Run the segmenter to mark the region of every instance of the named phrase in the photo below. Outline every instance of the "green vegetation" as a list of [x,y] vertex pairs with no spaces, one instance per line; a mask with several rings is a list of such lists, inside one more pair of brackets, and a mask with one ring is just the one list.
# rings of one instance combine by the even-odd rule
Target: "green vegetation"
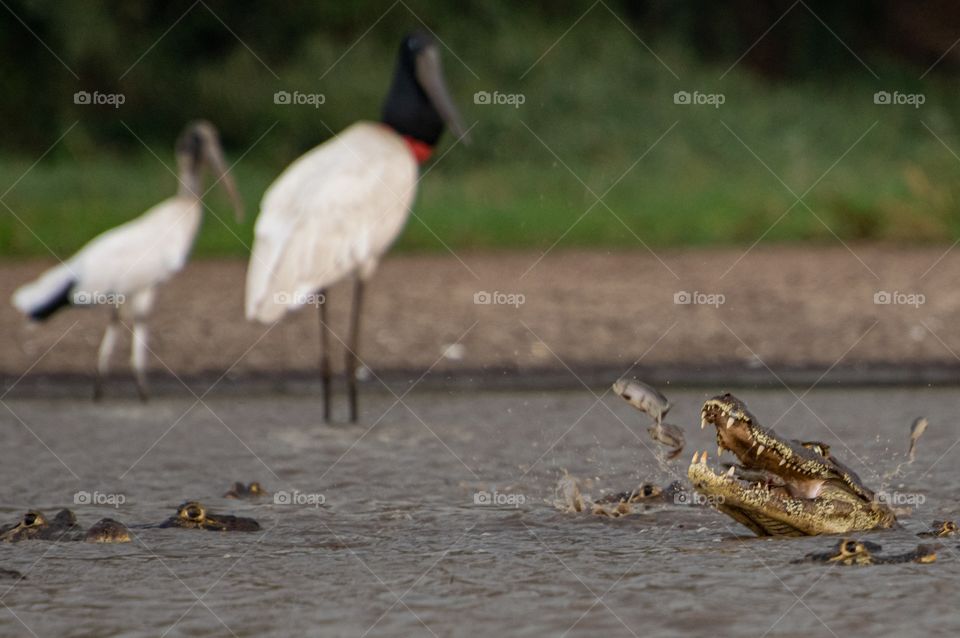
[[[828,74],[802,73],[788,80],[765,81],[744,62],[720,79],[739,54],[705,62],[678,34],[662,33],[645,40],[679,80],[602,6],[591,13],[524,76],[580,13],[549,19],[533,14],[520,18],[475,7],[472,23],[456,22],[439,31],[463,64],[446,50],[444,67],[468,125],[476,122],[473,146],[450,148],[446,137],[421,188],[412,218],[397,247],[403,251],[487,248],[603,247],[637,247],[639,238],[652,247],[803,240],[834,241],[833,232],[845,240],[952,241],[960,232],[960,161],[933,134],[960,156],[959,99],[951,79],[934,73],[918,81],[923,70],[875,55],[866,57],[883,78],[878,81],[832,37],[816,40],[836,63]],[[77,88],[123,91],[128,101],[118,109],[72,105],[36,118],[50,122],[20,145],[8,144],[0,157],[0,193],[16,181],[74,120],[80,123],[2,199],[15,214],[0,207],[0,256],[68,255],[98,233],[135,216],[174,192],[176,180],[137,138],[172,167],[172,140],[187,117],[206,116],[222,128],[230,161],[237,161],[264,132],[274,127],[236,166],[237,181],[252,214],[266,186],[297,155],[358,118],[375,119],[389,80],[397,34],[417,23],[399,7],[374,35],[360,41],[322,80],[318,79],[363,30],[345,29],[345,35],[303,35],[292,50],[259,34],[248,42],[265,64],[239,45],[192,68],[182,87],[161,62],[185,44],[175,28],[123,81],[103,84],[77,83],[54,61],[62,86],[56,99],[66,102]],[[208,201],[220,220],[208,215],[196,246],[197,255],[244,255],[252,238],[253,219],[238,228],[219,192]],[[318,108],[273,104],[275,90],[323,93],[327,102]],[[873,104],[876,90],[924,94],[922,107]],[[472,95],[481,90],[525,95],[521,107],[474,104]],[[128,48],[106,37],[124,53],[111,63],[118,76],[150,44],[146,34]],[[674,104],[678,90],[725,95],[721,107]],[[645,157],[585,216],[599,196],[650,148]],[[803,200],[783,216],[795,200],[771,170],[799,196],[827,173]],[[223,28],[207,14],[203,27],[221,38]],[[234,28],[246,37],[243,19]]]

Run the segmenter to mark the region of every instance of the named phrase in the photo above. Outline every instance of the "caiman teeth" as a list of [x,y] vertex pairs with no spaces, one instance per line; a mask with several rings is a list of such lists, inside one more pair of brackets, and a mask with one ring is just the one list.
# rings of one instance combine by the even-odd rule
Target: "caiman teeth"
[[787,460],[786,458],[782,458],[780,462],[779,461],[779,466],[782,466],[786,464]]
[[732,426],[735,422],[735,418],[731,416],[727,419],[726,423],[726,427],[728,428]]
[[733,478],[733,477],[735,473],[735,466],[731,466],[727,471],[725,474],[726,479],[727,478]]
[[718,444],[717,449],[717,456],[719,457],[723,454],[724,448],[722,445],[723,444]]
[[708,424],[708,419],[707,421],[706,415],[702,414],[701,417],[701,430],[703,430]]
[[757,447],[756,456],[757,457],[759,457],[765,449],[765,445],[761,444]]

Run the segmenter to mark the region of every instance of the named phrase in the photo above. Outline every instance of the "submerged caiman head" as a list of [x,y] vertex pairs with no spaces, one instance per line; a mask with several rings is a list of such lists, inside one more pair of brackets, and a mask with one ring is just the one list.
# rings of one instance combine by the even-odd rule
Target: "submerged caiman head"
[[204,529],[212,531],[256,531],[260,529],[260,525],[254,519],[213,513],[206,510],[204,506],[194,500],[183,504],[178,507],[177,514],[163,523],[158,527],[174,527],[194,529]]
[[48,519],[41,511],[31,510],[25,513],[17,523],[0,529],[0,542],[17,542],[27,540],[72,541],[84,540],[85,535],[73,512],[68,509],[63,509],[56,514],[52,520]]
[[951,537],[960,533],[960,527],[956,522],[947,520],[948,521],[933,521],[929,530],[918,534],[918,536],[939,537]]
[[706,401],[701,412],[702,426],[716,426],[719,450],[733,452],[746,469],[765,474],[771,478],[767,481],[740,480],[732,466],[726,474],[716,474],[706,464],[707,454],[696,454],[687,474],[695,488],[720,510],[760,535],[788,535],[792,536],[840,533],[878,528],[890,527],[896,523],[892,510],[874,498],[874,493],[862,483],[858,476],[831,455],[827,446],[821,443],[802,443],[781,438],[772,430],[763,427],[742,401],[727,393]]
[[16,542],[26,540],[38,540],[65,541],[78,540],[83,537],[83,531],[77,523],[76,517],[70,510],[64,509],[57,513],[51,521],[41,511],[31,510],[25,513],[17,523],[2,530],[0,534],[0,541],[7,542]]
[[661,498],[664,490],[657,485],[650,483],[643,483],[632,491],[627,492],[611,493],[597,499],[594,503],[607,504],[627,503],[631,504],[643,502]]
[[123,543],[132,541],[131,535],[127,527],[122,523],[110,518],[105,518],[92,525],[85,535],[84,540],[89,543]]
[[0,535],[0,539],[4,542],[15,542],[38,538],[48,530],[50,526],[46,518],[41,512],[34,510],[30,510],[24,514],[18,522],[12,525],[5,526]]
[[235,482],[229,490],[224,494],[224,498],[233,498],[237,499],[246,498],[254,498],[263,496],[267,493],[259,482],[254,481],[246,485],[241,482]]
[[826,564],[859,565],[894,564],[912,562],[925,564],[935,562],[937,557],[935,548],[927,545],[918,545],[916,549],[902,554],[881,556],[877,553],[883,548],[875,543],[843,538],[832,551],[808,554],[803,558],[792,562],[796,564],[809,562]]
[[866,541],[860,541],[844,537],[830,552],[817,552],[808,554],[803,558],[792,562],[797,563],[807,562],[822,563],[836,563],[845,565],[866,564],[872,564],[874,557],[873,553],[883,549],[880,545]]

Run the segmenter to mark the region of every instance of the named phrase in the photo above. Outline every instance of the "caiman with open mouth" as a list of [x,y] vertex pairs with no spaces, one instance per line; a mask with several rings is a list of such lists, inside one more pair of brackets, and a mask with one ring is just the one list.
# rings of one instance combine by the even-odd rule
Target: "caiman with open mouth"
[[742,401],[728,393],[705,401],[701,413],[701,426],[712,425],[716,427],[719,452],[732,451],[749,474],[765,476],[768,480],[740,480],[733,466],[725,474],[717,474],[707,466],[707,453],[695,453],[687,474],[696,490],[701,493],[722,512],[761,536],[797,536],[842,533],[892,527],[897,523],[893,510],[877,500],[873,491],[866,487],[857,475],[833,456],[827,445],[817,442],[803,443],[782,438],[771,429],[763,427]]

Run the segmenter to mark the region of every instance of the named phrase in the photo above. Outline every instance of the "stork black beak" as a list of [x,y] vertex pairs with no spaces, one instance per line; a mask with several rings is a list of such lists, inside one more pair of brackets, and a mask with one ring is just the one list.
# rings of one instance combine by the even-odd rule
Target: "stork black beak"
[[213,136],[204,147],[204,155],[215,176],[214,185],[218,184],[222,185],[233,206],[237,223],[242,223],[245,217],[243,203],[239,195],[235,182],[226,165],[222,148],[217,137]]
[[466,144],[470,143],[469,134],[449,93],[444,78],[439,53],[435,44],[429,44],[417,53],[415,61],[415,71],[417,82],[426,93],[434,107],[451,131]]
[[232,176],[229,172],[216,128],[207,120],[197,120],[189,124],[178,145],[178,152],[186,152],[191,154],[197,164],[196,171],[204,165],[211,169],[215,178],[213,186],[220,184],[225,190],[234,210],[237,222],[241,223],[244,219],[244,207]]

